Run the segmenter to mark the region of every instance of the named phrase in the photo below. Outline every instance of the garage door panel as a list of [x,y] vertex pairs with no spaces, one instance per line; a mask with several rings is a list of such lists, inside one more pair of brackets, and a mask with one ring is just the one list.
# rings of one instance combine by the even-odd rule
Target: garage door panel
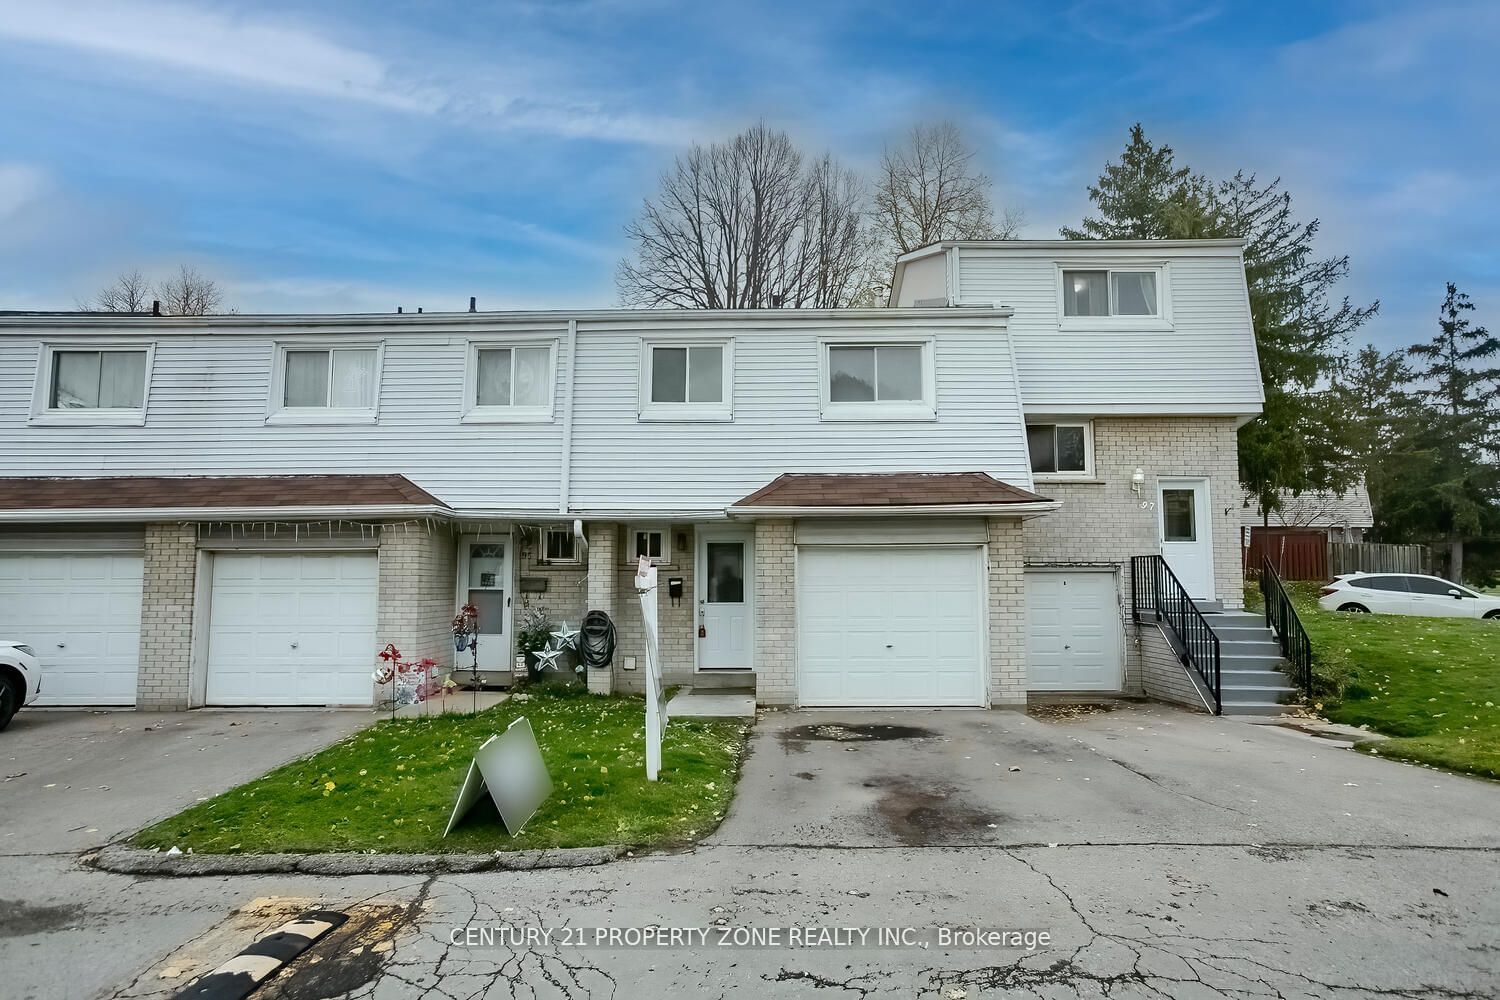
[[983,605],[981,597],[981,556],[978,547],[950,548],[890,546],[876,548],[807,546],[799,550],[798,572],[799,700],[803,705],[980,705],[984,704]]
[[209,652],[207,701],[211,704],[370,704],[376,642],[378,560],[371,552],[312,555],[231,553],[214,559]]
[[122,553],[58,552],[0,555],[0,633],[36,647],[43,671],[43,693],[36,704],[55,706],[78,705],[122,706],[135,704],[138,671],[142,565],[140,555]]
[[1116,691],[1122,687],[1122,653],[1115,574],[1097,572],[1035,571],[1026,573],[1027,640],[1029,688],[1033,690],[1087,690]]

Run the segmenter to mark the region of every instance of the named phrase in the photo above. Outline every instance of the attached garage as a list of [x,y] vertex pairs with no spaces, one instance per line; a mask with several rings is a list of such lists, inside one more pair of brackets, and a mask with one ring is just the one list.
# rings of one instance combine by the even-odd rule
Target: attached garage
[[0,635],[34,646],[43,667],[42,694],[36,704],[50,706],[130,706],[136,703],[143,569],[140,552],[59,552],[0,553]]
[[206,704],[211,705],[371,705],[377,646],[378,559],[374,551],[364,552],[274,553],[222,552],[213,555],[207,655]]
[[985,702],[986,633],[984,621],[984,565],[981,547],[977,546],[889,545],[801,545],[797,554],[798,702],[804,706],[983,706]]
[[1029,689],[1037,691],[1119,691],[1122,686],[1122,633],[1115,572],[1109,571],[1059,570],[1028,570],[1025,576]]

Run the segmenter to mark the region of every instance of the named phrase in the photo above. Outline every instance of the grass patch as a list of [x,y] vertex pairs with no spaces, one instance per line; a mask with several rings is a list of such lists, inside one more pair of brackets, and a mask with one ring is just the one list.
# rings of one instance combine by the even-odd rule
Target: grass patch
[[[1500,779],[1500,623],[1474,620],[1325,612],[1316,605],[1319,585],[1294,583],[1287,586],[1313,644],[1315,683],[1323,714],[1333,721],[1368,727],[1393,739],[1360,747],[1365,752]],[[1247,585],[1247,603],[1260,607],[1259,590]]]
[[[478,852],[618,844],[660,846],[690,843],[713,831],[729,807],[748,728],[742,720],[672,720],[665,733],[660,781],[647,782],[644,771],[644,703],[640,698],[595,696],[565,690],[531,694],[525,703],[513,699],[475,716],[451,715],[380,721],[309,757],[292,762],[139,832],[132,840],[138,846],[225,853],[368,851],[393,852]],[[554,792],[516,838],[509,837],[487,798],[447,840],[441,836],[475,748],[523,714],[530,720],[554,784]]]

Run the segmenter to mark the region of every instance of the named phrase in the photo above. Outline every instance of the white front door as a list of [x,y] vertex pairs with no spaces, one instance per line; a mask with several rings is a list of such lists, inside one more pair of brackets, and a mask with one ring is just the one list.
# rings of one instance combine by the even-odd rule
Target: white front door
[[1117,691],[1122,688],[1121,625],[1115,575],[1107,572],[1065,571],[1028,571],[1025,576],[1027,625],[1028,688],[1032,690],[1067,691]]
[[702,529],[698,533],[695,567],[698,633],[697,646],[699,669],[750,669],[753,664],[753,544],[748,533]]
[[1158,505],[1161,553],[1173,573],[1192,598],[1211,599],[1215,597],[1210,506],[1208,481],[1203,479],[1183,480],[1162,479],[1158,486]]
[[[465,535],[460,539],[458,605],[472,603],[479,612],[479,630],[478,665],[480,670],[511,672],[509,535]],[[455,655],[455,673],[459,675],[473,664],[472,654],[466,650]]]
[[33,646],[42,665],[40,705],[132,705],[136,702],[143,568],[141,555],[128,553],[0,555],[0,636]]
[[271,553],[217,553],[212,565],[205,701],[209,705],[369,705],[373,698],[373,673],[378,663],[377,624],[378,558],[371,552]]
[[800,706],[984,706],[987,632],[984,619],[983,558],[978,546],[951,547],[886,545],[878,546],[804,546],[798,550],[796,602]]

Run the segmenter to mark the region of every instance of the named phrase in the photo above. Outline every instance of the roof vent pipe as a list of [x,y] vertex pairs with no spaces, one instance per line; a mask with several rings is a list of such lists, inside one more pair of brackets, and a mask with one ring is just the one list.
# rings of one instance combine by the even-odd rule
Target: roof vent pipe
[[477,312],[477,298],[474,296],[470,296],[469,301],[469,306],[468,310],[471,314]]
[[152,316],[161,316],[161,304],[159,299],[155,299],[152,304]]

